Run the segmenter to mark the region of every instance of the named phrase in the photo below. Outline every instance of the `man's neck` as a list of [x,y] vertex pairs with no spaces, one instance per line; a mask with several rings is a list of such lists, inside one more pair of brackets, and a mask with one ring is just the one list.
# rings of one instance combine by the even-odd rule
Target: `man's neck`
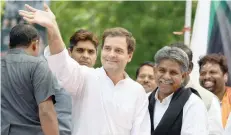
[[158,93],[157,92],[157,97],[161,103],[163,100],[164,99],[173,93],[174,93],[174,92],[166,94],[165,94],[161,92],[159,91],[161,90],[157,91]]
[[19,46],[13,49],[19,49],[25,51],[26,54],[31,55],[33,54],[31,49],[30,48],[30,47]]
[[111,79],[114,85],[115,85],[121,80],[125,79],[124,73],[123,72],[121,73],[111,73],[110,71],[110,73],[106,71],[107,76]]
[[27,49],[22,48],[26,53],[27,54],[32,56],[32,53],[30,49],[29,48]]
[[219,99],[221,102],[225,94],[226,90],[224,89],[227,87],[224,86],[223,90],[216,93],[214,93]]

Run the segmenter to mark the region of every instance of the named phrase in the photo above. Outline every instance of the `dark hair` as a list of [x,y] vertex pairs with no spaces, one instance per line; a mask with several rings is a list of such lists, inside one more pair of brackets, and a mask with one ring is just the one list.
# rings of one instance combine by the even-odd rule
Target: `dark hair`
[[183,50],[187,55],[189,60],[189,69],[193,69],[193,65],[192,58],[193,60],[193,55],[192,51],[188,46],[181,42],[177,42],[177,43],[170,44],[170,46],[179,48]]
[[15,26],[11,29],[10,34],[10,41],[9,46],[10,48],[14,48],[20,46],[24,46],[28,47],[31,43],[31,42],[39,39],[39,34],[37,30],[31,25],[27,24],[19,24]]
[[136,71],[136,80],[140,72],[140,68],[142,68],[144,66],[149,66],[154,68],[155,66],[155,64],[153,62],[147,61],[141,64],[140,65]]
[[224,74],[227,73],[228,73],[227,60],[225,56],[221,54],[220,54],[212,53],[214,54],[209,54],[204,56],[203,58],[202,56],[198,62],[199,66],[199,70],[201,70],[201,67],[207,63],[214,63],[219,64],[220,68]]
[[134,38],[130,32],[125,29],[120,27],[118,27],[114,28],[106,29],[103,34],[102,44],[102,48],[103,48],[106,37],[110,36],[113,37],[119,36],[124,37],[126,38],[128,53],[129,54],[135,51],[135,48],[136,42]]
[[79,41],[88,41],[88,40],[92,42],[93,43],[96,50],[97,50],[98,44],[98,40],[96,36],[97,35],[95,35],[91,32],[87,30],[81,29],[77,31],[71,36],[71,37],[69,41],[70,45],[69,48],[70,46],[70,51],[72,51],[74,46],[76,46]]

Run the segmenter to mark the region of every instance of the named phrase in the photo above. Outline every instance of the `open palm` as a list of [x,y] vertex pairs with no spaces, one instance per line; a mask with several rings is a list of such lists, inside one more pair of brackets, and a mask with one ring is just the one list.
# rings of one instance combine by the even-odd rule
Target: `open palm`
[[23,19],[32,24],[34,24],[35,23],[47,28],[52,27],[53,25],[54,19],[55,21],[55,16],[47,5],[44,2],[44,11],[36,9],[28,5],[25,5],[25,7],[30,11],[21,10],[19,11],[19,15],[23,17]]

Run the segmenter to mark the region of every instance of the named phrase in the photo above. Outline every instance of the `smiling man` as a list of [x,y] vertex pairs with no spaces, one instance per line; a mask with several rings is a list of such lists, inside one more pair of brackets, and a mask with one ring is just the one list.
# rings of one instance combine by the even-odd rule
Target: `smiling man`
[[149,95],[150,95],[152,91],[154,91],[155,90],[157,86],[156,85],[154,71],[154,63],[150,62],[146,62],[142,63],[139,67],[136,72],[136,81],[141,84],[144,88],[148,96]]
[[138,83],[134,81],[126,74],[125,69],[126,65],[131,61],[135,47],[135,40],[130,32],[123,28],[112,28],[105,30],[103,34],[101,54],[101,60],[103,67],[95,69],[84,66],[82,66],[68,55],[68,52],[61,37],[55,17],[49,7],[45,5],[45,11],[38,10],[26,5],[26,8],[30,11],[21,11],[19,12],[21,16],[30,23],[37,23],[47,28],[48,33],[49,45],[51,56],[46,57],[50,68],[57,77],[61,85],[72,94],[74,110],[73,111],[73,135],[142,135],[150,135],[150,122],[148,108],[148,100],[145,92],[142,86]]
[[[152,135],[170,135],[168,134],[177,135],[208,135],[208,119],[206,107],[200,98],[195,94],[199,94],[196,91],[190,88],[184,88],[183,82],[187,75],[189,64],[188,56],[184,51],[176,47],[170,47],[166,46],[161,49],[156,53],[155,58],[155,75],[156,83],[158,87],[149,97],[149,109],[151,121],[151,131]],[[197,111],[200,110],[200,113]],[[198,119],[199,121],[194,120]]]
[[69,55],[81,65],[84,65],[89,67],[93,67],[95,64],[97,58],[97,54],[98,40],[96,36],[91,32],[86,30],[81,29],[77,31],[71,36],[71,37],[69,41],[70,43],[69,50]]
[[194,89],[199,93],[202,100],[204,102],[208,112],[209,126],[209,134],[212,135],[223,135],[223,128],[221,118],[221,111],[220,107],[219,100],[213,93],[202,87],[201,87],[199,83],[192,81],[192,79],[190,79],[190,75],[194,65],[192,61],[193,57],[193,53],[191,49],[186,45],[185,45],[182,43],[174,43],[170,45],[181,49],[188,55],[189,61],[189,67],[188,74],[185,80],[184,81],[185,87],[187,88],[189,87]]
[[199,69],[200,75],[200,77],[199,78],[201,86],[205,88],[215,94],[219,99],[221,103],[222,113],[222,119],[223,127],[225,128],[227,120],[231,111],[231,102],[230,104],[231,98],[231,88],[225,85],[228,79],[228,70],[227,61],[224,55],[220,54],[208,54],[200,59],[198,63],[199,63],[200,71]]

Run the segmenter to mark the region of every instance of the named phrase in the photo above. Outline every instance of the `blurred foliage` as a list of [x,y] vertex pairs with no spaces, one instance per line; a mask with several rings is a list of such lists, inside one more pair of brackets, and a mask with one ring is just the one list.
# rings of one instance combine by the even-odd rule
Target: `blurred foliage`
[[[2,28],[2,20],[4,13],[5,3],[6,2],[1,0],[0,3],[0,15],[1,19],[0,24],[1,22],[0,27],[1,30]],[[2,38],[2,37],[1,36],[1,38]]]
[[1,0],[0,3],[0,10],[1,18],[2,18],[4,13],[5,1],[3,1]]
[[[101,39],[102,34],[104,29],[114,27],[124,27],[132,33],[136,40],[136,50],[133,56],[133,60],[127,66],[126,70],[130,77],[134,78],[136,70],[141,63],[145,61],[153,61],[153,57],[158,49],[164,46],[174,42],[178,42],[183,41],[183,35],[181,36],[173,35],[173,31],[181,31],[184,26],[185,14],[185,1],[164,1],[166,2],[158,1],[147,1],[143,2],[139,1],[108,1],[104,2],[100,1],[52,1],[50,6],[56,17],[65,43],[68,47],[69,37],[77,30],[81,28],[87,29],[95,33]],[[193,2],[193,18],[194,18],[196,7],[197,2]],[[99,53],[96,67],[102,66],[100,64],[100,55]]]

